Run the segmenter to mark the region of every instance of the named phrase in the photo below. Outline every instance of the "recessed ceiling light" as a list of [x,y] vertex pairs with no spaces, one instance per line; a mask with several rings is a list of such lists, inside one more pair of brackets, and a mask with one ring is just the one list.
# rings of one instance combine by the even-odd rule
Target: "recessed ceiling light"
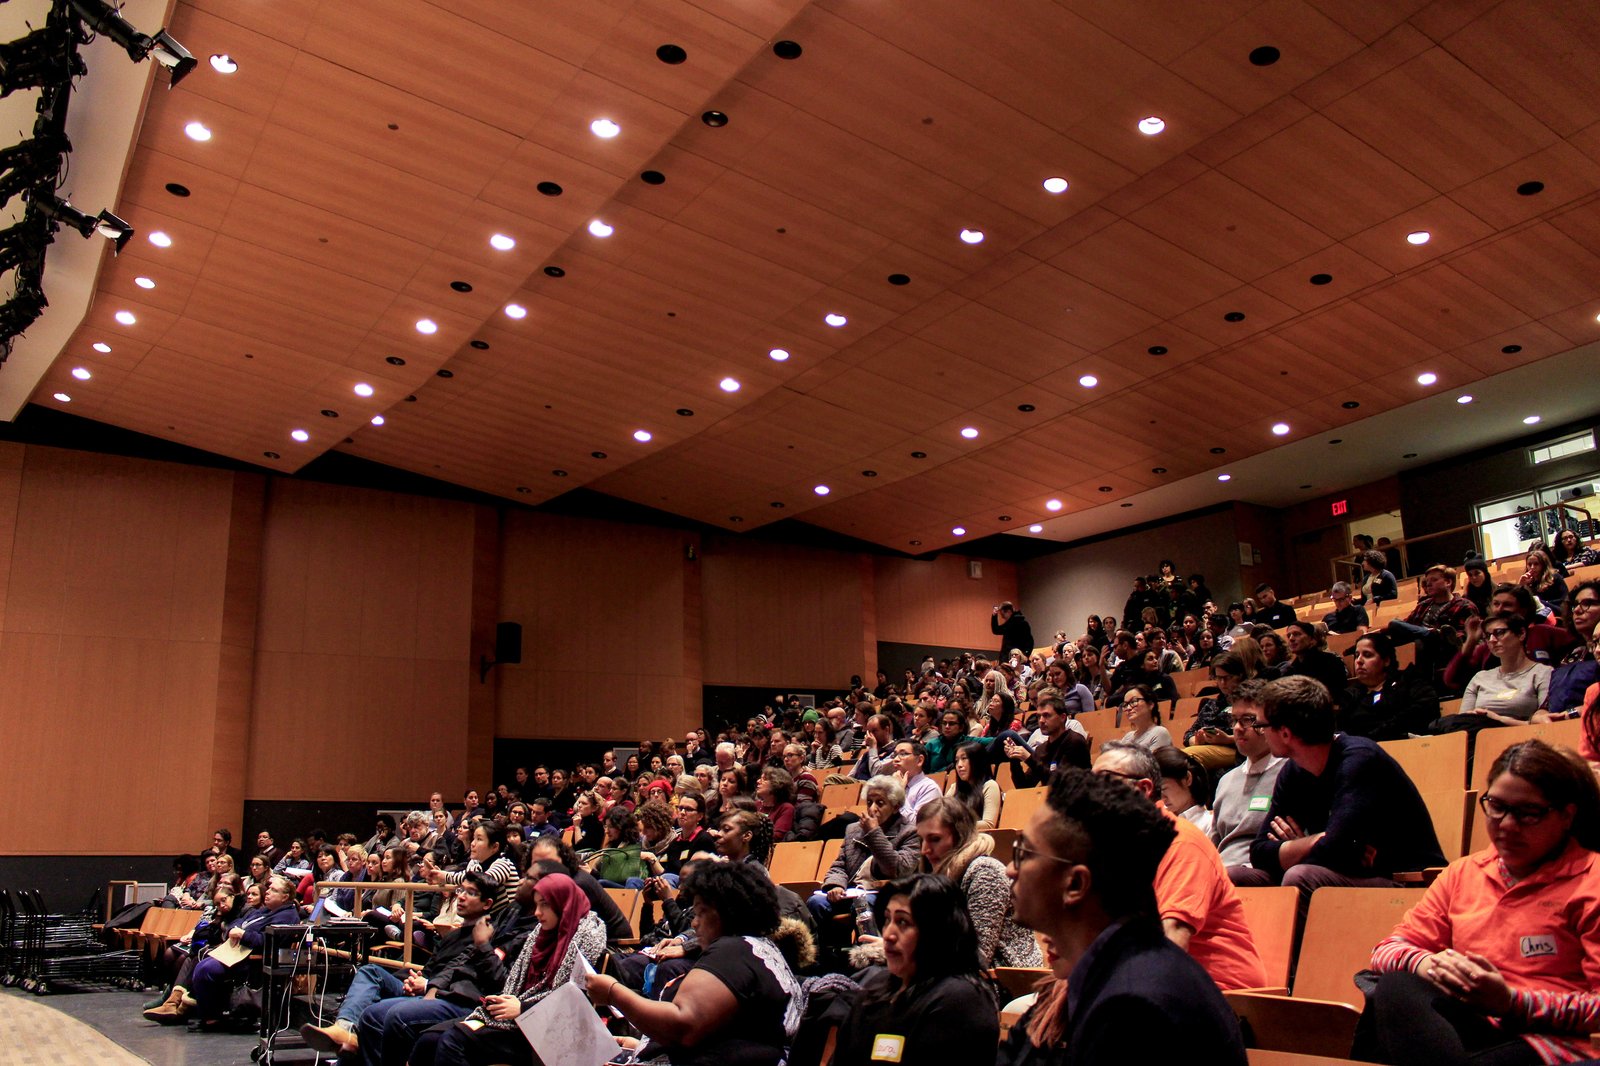
[[309,433],[303,429],[293,429],[290,435],[293,440],[303,443],[309,440]]
[[1464,394],[1457,397],[1456,403],[1460,404],[1470,404],[1474,398],[1471,394]]
[[156,288],[156,284],[151,278],[140,276],[134,279],[136,286],[148,290]]
[[378,413],[371,418],[370,423],[375,426],[380,426],[384,425],[386,420],[384,416]]
[[85,381],[90,379],[92,375],[88,369],[81,367],[77,367],[70,372],[74,378]]
[[1138,124],[1139,131],[1148,136],[1153,136],[1162,132],[1165,127],[1165,121],[1156,116],[1150,116],[1141,120]]
[[130,326],[136,323],[136,317],[132,312],[125,310],[121,310],[116,312],[114,317],[117,322],[125,326]]
[[824,484],[820,484],[815,486],[813,490],[816,495],[821,496],[825,496],[829,494],[831,490],[829,486]]
[[968,426],[961,429],[960,433],[962,437],[970,440],[975,439],[979,436],[979,432],[977,428]]
[[1530,425],[1538,424],[1541,420],[1541,416],[1537,415],[1532,415],[1524,417],[1523,421],[1525,425]]
[[1043,186],[1046,191],[1052,194],[1060,194],[1064,192],[1069,188],[1069,184],[1068,180],[1062,177],[1049,177],[1043,182]]
[[96,351],[103,354],[108,354],[112,351],[111,346],[103,342],[97,342],[91,346]]
[[515,238],[502,233],[495,233],[490,237],[489,242],[494,249],[502,251],[507,251],[512,250],[516,244]]
[[1217,475],[1217,480],[1220,482],[1227,482],[1231,480],[1231,474],[1225,473]]
[[170,248],[173,242],[169,235],[162,231],[153,231],[148,235],[148,239],[151,244],[161,248]]
[[520,320],[527,316],[527,309],[522,305],[515,303],[510,303],[505,306],[504,311],[509,318]]
[[374,389],[369,383],[358,383],[352,388],[355,394],[362,397],[371,397],[374,393]]
[[212,134],[208,127],[198,121],[190,121],[184,128],[186,135],[191,139],[197,142],[205,142],[211,140]]
[[952,535],[959,537],[965,535],[967,531],[963,526],[956,526],[951,529]]
[[1424,386],[1431,386],[1435,384],[1438,379],[1436,374],[1432,372],[1425,372],[1417,376],[1417,384]]
[[598,118],[591,123],[590,128],[594,135],[603,139],[615,138],[622,131],[619,125],[607,118]]
[[55,392],[52,397],[58,401],[63,403],[67,403],[71,402],[71,396],[64,392]]
[[652,435],[648,430],[640,429],[633,432],[633,438],[640,443],[646,443],[652,441]]
[[1407,234],[1406,239],[1409,244],[1416,246],[1420,246],[1428,243],[1431,238],[1431,232],[1424,230],[1419,230]]
[[215,54],[210,57],[210,64],[216,72],[223,74],[232,74],[238,70],[238,64],[228,54]]
[[1092,388],[1098,386],[1098,378],[1090,374],[1085,374],[1078,379],[1078,383],[1085,388]]
[[981,230],[967,229],[963,228],[960,232],[959,237],[965,243],[974,245],[983,242],[985,235]]
[[738,380],[732,377],[725,377],[719,383],[719,387],[724,391],[730,393],[734,393],[740,390],[741,384]]
[[1281,436],[1286,435],[1291,431],[1291,427],[1286,423],[1280,422],[1275,424],[1271,427],[1273,434]]
[[417,321],[415,327],[418,332],[428,336],[437,333],[439,327],[433,320],[424,318]]
[[594,236],[598,238],[605,238],[610,236],[614,231],[614,227],[599,219],[592,219],[588,225],[588,231]]
[[1053,498],[1046,501],[1045,505],[1047,510],[1054,512],[1060,511],[1063,506],[1062,500]]
[[842,327],[847,324],[848,320],[844,315],[833,313],[826,314],[824,320],[828,326],[836,328]]
[[774,348],[769,351],[769,357],[775,361],[781,362],[786,361],[790,358],[790,354],[787,350],[780,348]]
[[1036,534],[1043,532],[1043,526],[1039,524],[1034,524],[1029,527],[1029,532]]

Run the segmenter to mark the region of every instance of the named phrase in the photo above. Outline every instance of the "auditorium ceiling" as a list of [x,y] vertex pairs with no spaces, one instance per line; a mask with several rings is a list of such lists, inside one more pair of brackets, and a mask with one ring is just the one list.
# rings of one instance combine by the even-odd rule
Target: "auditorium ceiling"
[[[1465,444],[1499,441],[1595,408],[1594,389],[1560,388],[1556,361],[1600,336],[1600,13],[1569,0],[1005,0],[449,0],[179,0],[169,24],[202,63],[177,89],[157,75],[136,129],[101,166],[126,175],[112,208],[139,231],[122,256],[93,259],[91,306],[32,389],[30,401],[290,474],[331,449],[532,505],[581,486],[736,532],[791,518],[917,553],[1035,525],[1057,540],[1230,497],[1287,504],[1352,482],[1322,450],[1330,439],[1387,441],[1425,459],[1453,431]],[[1248,462],[1277,472],[1251,489],[1217,479]]]

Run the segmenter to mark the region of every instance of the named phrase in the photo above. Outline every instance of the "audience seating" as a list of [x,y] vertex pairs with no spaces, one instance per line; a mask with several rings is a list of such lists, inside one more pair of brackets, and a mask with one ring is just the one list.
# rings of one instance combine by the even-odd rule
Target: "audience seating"
[[1212,683],[1209,668],[1204,667],[1171,673],[1170,677],[1176,687],[1180,697],[1187,697],[1196,695],[1199,689],[1204,686]]
[[1569,747],[1575,751],[1579,749],[1582,735],[1582,719],[1571,719],[1564,721],[1485,729],[1477,733],[1471,786],[1481,791],[1487,787],[1487,776],[1494,762],[1502,752],[1514,744],[1531,739],[1541,739],[1551,744]]
[[1326,888],[1313,892],[1290,995],[1254,990],[1224,992],[1225,998],[1247,1026],[1248,1041],[1259,1048],[1347,1058],[1364,998],[1353,983],[1354,975],[1368,966],[1373,947],[1391,933],[1407,910],[1422,897],[1417,889]]
[[1326,640],[1326,650],[1332,653],[1342,655],[1349,654],[1353,656],[1353,650],[1355,645],[1359,640],[1362,634],[1358,633],[1348,633],[1346,634],[1329,634]]
[[1181,734],[1194,720],[1201,706],[1204,702],[1204,698],[1197,696],[1186,696],[1178,699],[1173,705],[1171,719],[1174,726],[1172,730],[1174,743],[1181,746],[1182,738]]
[[1078,714],[1075,718],[1089,734],[1093,751],[1098,751],[1098,746],[1106,741],[1120,735],[1116,731],[1116,720],[1117,710],[1113,708],[1105,708]]
[[1380,742],[1380,747],[1397,761],[1421,793],[1425,793],[1467,788],[1466,776],[1469,733],[1459,732],[1435,736],[1429,736],[1396,741]]
[[616,942],[622,945],[633,945],[638,943],[641,931],[640,924],[643,908],[643,891],[638,889],[614,888],[607,887],[603,890],[612,898],[627,920],[632,936]]
[[1020,830],[1024,827],[1036,808],[1042,804],[1048,791],[1045,787],[1012,790],[1003,796],[998,828]]
[[820,887],[819,866],[823,850],[823,841],[781,842],[775,845],[768,865],[771,879],[804,897]]
[[861,786],[857,784],[836,784],[822,786],[820,793],[820,803],[829,810],[841,810],[849,808],[857,803],[860,797]]
[[[995,778],[1003,794],[1012,790],[1014,783],[1011,764],[1007,762],[1002,762],[996,767]],[[1080,720],[1085,716],[1079,715]]]
[[1244,887],[1235,889],[1245,910],[1245,918],[1257,951],[1263,963],[1269,983],[1267,987],[1287,993],[1293,959],[1294,937],[1300,891],[1293,887],[1273,886],[1269,887]]
[[1041,979],[1050,975],[1051,971],[1047,968],[996,967],[992,972],[994,978],[1006,992],[1006,997],[1001,1003],[1033,993],[1037,984]]

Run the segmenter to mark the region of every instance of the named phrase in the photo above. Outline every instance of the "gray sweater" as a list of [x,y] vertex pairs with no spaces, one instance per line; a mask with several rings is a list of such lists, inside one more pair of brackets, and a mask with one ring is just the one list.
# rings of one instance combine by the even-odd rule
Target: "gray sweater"
[[1225,866],[1250,866],[1250,844],[1268,814],[1278,774],[1287,760],[1266,754],[1255,771],[1247,761],[1223,775],[1218,781],[1213,802],[1212,841],[1217,847]]

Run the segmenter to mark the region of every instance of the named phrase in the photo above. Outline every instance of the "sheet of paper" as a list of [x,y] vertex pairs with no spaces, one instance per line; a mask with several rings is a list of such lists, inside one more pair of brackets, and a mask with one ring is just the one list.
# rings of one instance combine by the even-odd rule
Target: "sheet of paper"
[[225,966],[230,967],[247,958],[250,953],[249,949],[240,944],[229,941],[225,941],[211,951],[210,956]]
[[[586,990],[589,977],[598,975],[587,959],[580,954],[577,961],[579,965],[574,968],[570,982],[574,984],[581,990]],[[614,1006],[607,1006],[606,1009],[615,1017],[622,1017],[621,1012]]]
[[517,1024],[541,1061],[562,1066],[604,1066],[622,1049],[601,1022],[587,998],[575,983],[569,982],[557,987],[536,1004],[517,1017]]

